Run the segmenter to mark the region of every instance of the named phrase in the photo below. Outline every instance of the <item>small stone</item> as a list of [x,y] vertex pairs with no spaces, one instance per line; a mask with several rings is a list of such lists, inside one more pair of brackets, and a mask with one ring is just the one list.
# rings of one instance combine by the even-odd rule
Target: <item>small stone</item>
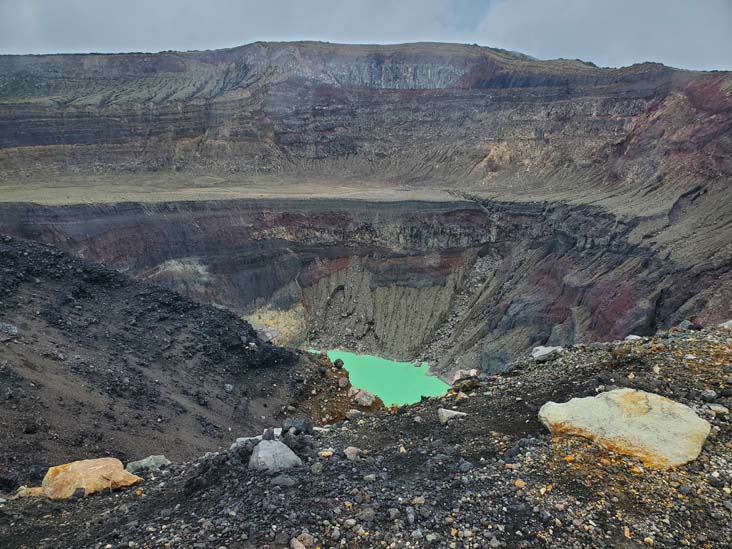
[[532,349],[531,353],[531,357],[535,360],[540,363],[546,362],[558,358],[562,351],[562,347],[557,347],[537,346]]
[[479,372],[477,369],[464,370],[460,369],[454,373],[451,384],[454,385],[460,381],[478,376]]
[[527,484],[524,480],[520,479],[517,479],[514,483],[515,486],[520,489],[525,488]]
[[263,439],[262,435],[254,437],[240,437],[236,439],[234,443],[230,447],[230,451],[234,451],[240,448],[251,445],[250,447],[254,446]]
[[726,407],[722,405],[714,403],[711,403],[706,405],[707,408],[716,414],[728,414],[730,410]]
[[708,389],[706,389],[702,391],[701,395],[702,399],[703,399],[708,402],[716,400],[718,398],[718,394],[714,390]]
[[16,498],[20,498],[37,497],[44,495],[44,491],[43,487],[33,487],[21,486],[18,490],[15,495]]
[[9,323],[0,321],[0,333],[13,337],[18,335],[19,331],[18,327]]
[[293,431],[293,434],[312,434],[314,427],[314,422],[309,418],[288,418],[283,421],[281,428],[283,432]]
[[352,446],[348,446],[344,451],[344,453],[347,459],[351,461],[355,461],[358,457],[360,455],[361,451],[360,449]]
[[306,548],[310,548],[315,547],[316,543],[315,539],[310,533],[304,532],[297,536],[297,540],[303,544]]
[[375,401],[375,396],[371,393],[367,391],[363,390],[358,390],[352,398],[355,403],[361,406],[365,407],[369,407],[373,405]]
[[322,462],[316,462],[311,465],[310,469],[313,474],[321,474],[324,468],[324,466]]
[[366,507],[360,511],[357,515],[357,519],[364,522],[371,523],[375,518],[375,513],[374,509],[370,507]]
[[450,419],[457,417],[463,417],[468,415],[463,412],[456,411],[443,408],[438,408],[438,419],[443,425],[448,423]]
[[235,387],[231,384],[227,384],[224,384],[224,389],[226,393],[230,393],[233,392],[234,388]]
[[171,465],[171,462],[163,455],[151,455],[146,458],[128,463],[126,467],[126,470],[131,473],[153,469],[159,469],[163,467]]

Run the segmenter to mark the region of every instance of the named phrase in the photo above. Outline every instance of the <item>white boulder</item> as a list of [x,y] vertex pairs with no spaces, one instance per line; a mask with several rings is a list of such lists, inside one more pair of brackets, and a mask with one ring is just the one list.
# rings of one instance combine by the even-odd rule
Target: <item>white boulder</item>
[[711,429],[710,424],[701,418],[689,407],[652,393],[627,388],[605,392],[593,397],[575,398],[563,404],[548,402],[539,410],[539,420],[554,434],[566,434],[584,436],[616,452],[639,457],[647,467],[663,469],[682,465],[697,458]]

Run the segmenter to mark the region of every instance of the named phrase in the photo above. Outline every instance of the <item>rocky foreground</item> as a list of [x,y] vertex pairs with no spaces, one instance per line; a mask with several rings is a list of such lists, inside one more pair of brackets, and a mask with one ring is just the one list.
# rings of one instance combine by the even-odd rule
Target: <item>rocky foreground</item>
[[[6,499],[0,507],[0,536],[4,547],[211,547],[215,548],[410,547],[729,547],[732,542],[732,441],[729,410],[732,405],[732,329],[702,329],[688,324],[650,337],[618,342],[537,351],[536,357],[515,363],[507,374],[460,379],[447,396],[376,414],[351,413],[345,422],[314,430],[308,421],[287,421],[282,432],[265,431],[264,438],[238,439],[227,452],[210,453],[196,461],[148,468],[135,463],[135,471],[144,481],[116,492],[59,500],[37,497]],[[674,411],[672,429],[647,430],[640,434],[657,455],[676,452],[695,427],[702,427],[701,445],[678,468],[656,463],[622,443],[599,445],[580,435],[551,435],[538,417],[544,403],[612,393],[635,399],[622,405],[629,426],[639,417],[644,418],[657,400]],[[551,426],[546,416],[557,410],[543,408],[542,420]],[[577,401],[573,401],[570,415],[578,413]],[[594,426],[610,437],[612,429]],[[631,393],[618,388],[638,389]]]

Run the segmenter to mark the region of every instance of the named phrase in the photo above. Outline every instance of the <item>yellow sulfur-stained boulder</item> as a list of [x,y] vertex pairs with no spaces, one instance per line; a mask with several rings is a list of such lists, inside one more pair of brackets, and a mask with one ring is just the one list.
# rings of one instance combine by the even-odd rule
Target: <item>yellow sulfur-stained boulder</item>
[[605,392],[593,397],[575,398],[563,404],[548,402],[539,410],[539,419],[555,435],[567,434],[586,437],[614,451],[640,458],[647,467],[663,469],[682,465],[697,458],[711,429],[710,424],[701,418],[689,407],[653,393],[626,388]]
[[142,482],[143,479],[126,471],[121,461],[115,458],[101,458],[77,461],[50,468],[42,482],[43,493],[48,497],[54,499],[66,499],[76,494],[87,496],[94,493],[105,490],[115,490]]

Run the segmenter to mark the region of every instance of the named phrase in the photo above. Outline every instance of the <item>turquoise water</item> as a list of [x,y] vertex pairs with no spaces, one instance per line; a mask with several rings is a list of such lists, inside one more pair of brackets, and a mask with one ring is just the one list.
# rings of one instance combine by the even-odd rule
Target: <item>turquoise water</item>
[[326,353],[332,362],[339,358],[344,362],[344,367],[349,373],[349,377],[352,385],[366,390],[381,398],[387,406],[394,404],[401,405],[419,402],[422,396],[438,396],[443,394],[449,389],[448,385],[436,377],[428,375],[429,367],[425,361],[417,368],[413,363],[392,361],[377,356],[357,354],[345,351],[333,350]]

